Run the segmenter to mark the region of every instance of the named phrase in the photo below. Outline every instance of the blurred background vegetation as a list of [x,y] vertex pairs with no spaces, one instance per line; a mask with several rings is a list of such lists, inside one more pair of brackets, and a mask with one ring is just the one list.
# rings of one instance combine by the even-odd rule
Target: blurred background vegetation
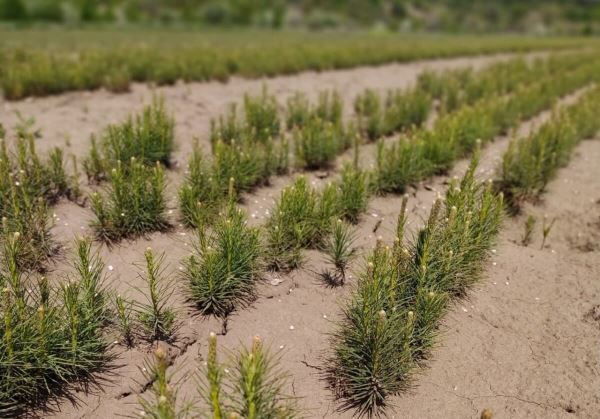
[[494,32],[506,31],[548,34],[594,34],[600,32],[600,0],[374,0],[0,0],[0,20],[5,21],[4,25],[40,25],[57,23],[77,26],[93,24],[97,25],[192,26],[196,27],[233,26],[245,26],[279,28],[338,29],[351,28],[367,28],[375,30],[399,31]]

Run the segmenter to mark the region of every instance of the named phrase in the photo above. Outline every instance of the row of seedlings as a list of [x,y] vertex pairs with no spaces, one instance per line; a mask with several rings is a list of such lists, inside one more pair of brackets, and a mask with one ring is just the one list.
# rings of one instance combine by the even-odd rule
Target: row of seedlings
[[373,176],[373,189],[378,193],[403,192],[408,185],[435,174],[446,172],[458,158],[468,155],[474,148],[477,140],[487,142],[515,127],[519,121],[525,120],[550,107],[562,96],[592,82],[597,78],[599,62],[597,60],[582,65],[558,78],[550,76],[533,85],[519,87],[515,93],[506,96],[485,98],[475,103],[440,117],[430,129],[418,130],[389,145],[380,142],[377,149],[375,170]]
[[512,209],[518,210],[523,201],[537,199],[544,191],[548,182],[553,178],[557,170],[567,163],[573,149],[581,140],[593,137],[600,129],[600,121],[597,117],[600,107],[600,88],[594,87],[583,95],[576,103],[555,112],[552,118],[538,130],[523,138],[513,138],[502,159],[502,163],[499,167],[499,173],[497,183],[498,188],[504,192]]
[[333,350],[328,360],[326,377],[341,400],[343,409],[354,409],[358,416],[376,416],[383,414],[389,397],[407,388],[415,369],[426,357],[436,338],[440,321],[453,299],[463,296],[472,284],[479,280],[490,249],[499,231],[503,212],[503,197],[495,193],[491,183],[479,184],[474,177],[478,157],[476,153],[467,172],[460,182],[452,181],[444,199],[439,198],[435,201],[428,218],[413,240],[405,241],[406,203],[408,198],[404,199],[398,220],[395,242],[390,246],[380,242],[367,258],[356,288],[348,302],[344,305],[342,317],[331,337]]
[[16,138],[14,147],[9,147],[7,140],[7,133],[0,124],[0,214],[2,221],[0,228],[0,244],[5,243],[17,232],[23,237],[22,245],[18,247],[19,254],[17,260],[19,267],[39,271],[45,270],[50,256],[57,253],[59,247],[50,233],[51,224],[49,206],[55,203],[63,196],[74,200],[79,196],[78,179],[66,175],[63,151],[58,147],[51,150],[46,161],[42,160],[36,151],[35,142],[41,134],[33,128],[34,120],[21,120],[16,127]]

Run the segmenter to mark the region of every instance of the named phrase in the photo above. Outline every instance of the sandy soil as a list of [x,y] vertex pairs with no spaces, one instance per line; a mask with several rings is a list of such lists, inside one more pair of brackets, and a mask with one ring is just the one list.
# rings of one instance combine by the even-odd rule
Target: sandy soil
[[[443,333],[426,369],[420,372],[413,391],[390,400],[397,409],[389,417],[416,418],[475,418],[483,408],[491,408],[498,418],[594,418],[600,409],[600,369],[598,365],[600,330],[600,284],[596,283],[600,273],[600,166],[600,141],[582,142],[572,161],[549,186],[544,202],[524,212],[558,219],[545,248],[541,249],[541,226],[536,229],[534,242],[527,248],[519,245],[525,215],[507,220],[488,271],[489,275],[466,301],[458,302],[442,324]],[[259,286],[259,299],[250,307],[234,314],[229,321],[229,333],[219,338],[220,346],[232,349],[260,334],[275,351],[281,349],[283,365],[293,377],[289,392],[299,397],[307,417],[349,418],[352,414],[336,412],[336,405],[318,372],[328,348],[327,336],[351,287],[330,290],[318,282],[314,273],[325,266],[321,254],[309,250],[305,268],[280,277],[281,283],[275,286],[266,281]],[[135,287],[143,284],[138,277],[144,249],[148,246],[165,253],[176,291],[176,304],[182,322],[176,343],[169,348],[174,364],[174,380],[181,384],[181,397],[195,397],[194,374],[205,356],[207,332],[220,329],[219,321],[197,317],[184,301],[184,287],[177,275],[182,260],[188,253],[194,234],[178,226],[171,232],[129,242],[113,248],[101,247],[111,286],[132,298],[142,298]],[[13,103],[4,102],[0,122],[10,127],[16,122],[15,110],[26,116],[33,115],[44,136],[38,144],[41,151],[55,145],[66,145],[70,152],[82,157],[88,150],[90,134],[140,108],[149,101],[154,89],[137,84],[129,94],[116,95],[105,92],[77,93]],[[319,90],[335,88],[341,92],[348,111],[353,96],[366,87],[381,89],[409,86],[425,68],[454,68],[467,65],[478,67],[508,56],[496,56],[433,61],[322,73],[308,73],[270,79],[265,83],[281,102],[297,89],[314,98]],[[178,165],[170,175],[171,195],[180,182],[193,136],[198,136],[206,145],[210,118],[221,114],[232,100],[240,100],[244,92],[258,93],[264,82],[235,79],[227,84],[212,83],[181,85],[158,89],[177,119]],[[130,351],[115,343],[116,367],[103,378],[102,387],[86,392],[75,389],[75,403],[60,400],[53,411],[40,413],[43,417],[92,418],[134,414],[145,382],[140,369],[151,348],[143,344]],[[365,252],[373,246],[376,236],[391,241],[400,197],[373,198],[358,228],[358,247]],[[92,212],[67,201],[56,205],[54,234],[67,249],[74,235],[86,233]],[[262,223],[275,198],[292,177],[273,178],[272,185],[247,196],[243,205],[254,224]],[[427,180],[412,191],[409,210],[411,226],[416,228],[428,211],[437,190],[443,192],[447,176]],[[500,137],[483,151],[479,174],[483,178],[490,178],[509,139]],[[519,134],[528,133],[551,115],[548,111],[519,126]],[[67,269],[66,251],[56,263],[54,275],[59,275]],[[468,162],[460,161],[451,174],[460,176]],[[330,180],[309,175],[316,185]],[[568,103],[578,96],[572,94],[561,102]],[[176,224],[176,207],[174,201],[172,218]]]

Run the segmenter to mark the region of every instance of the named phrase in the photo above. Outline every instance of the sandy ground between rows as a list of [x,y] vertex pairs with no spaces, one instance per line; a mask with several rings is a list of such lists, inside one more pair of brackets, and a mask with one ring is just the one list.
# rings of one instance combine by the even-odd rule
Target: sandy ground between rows
[[[600,256],[598,247],[600,234],[600,167],[600,141],[586,141],[577,150],[572,162],[550,186],[544,202],[525,211],[541,218],[543,214],[558,219],[545,249],[540,249],[541,233],[538,226],[533,244],[526,248],[518,244],[525,216],[507,219],[485,279],[466,301],[458,302],[442,324],[442,335],[427,367],[418,376],[413,391],[390,400],[396,408],[389,416],[400,418],[475,418],[482,409],[489,406],[499,418],[597,417],[600,407],[600,370],[598,366],[600,326],[588,313],[599,303]],[[309,250],[305,268],[281,277],[280,285],[260,284],[260,298],[250,307],[232,315],[229,334],[219,338],[220,346],[230,349],[249,342],[253,335],[261,335],[274,350],[281,348],[283,366],[293,377],[289,391],[298,397],[307,417],[351,417],[351,412],[340,413],[317,369],[328,349],[327,336],[351,287],[330,290],[318,282],[313,272],[325,267],[322,255]],[[320,90],[338,88],[349,112],[352,98],[365,87],[380,89],[409,86],[425,68],[447,69],[468,65],[478,68],[504,56],[463,58],[320,73],[306,73],[260,81],[233,79],[229,84],[199,83],[156,89],[163,95],[176,120],[178,166],[169,176],[171,197],[180,182],[193,135],[206,144],[210,118],[221,115],[231,101],[240,100],[244,92],[258,93],[265,82],[282,104],[293,91],[304,90],[313,99]],[[111,270],[107,272],[112,287],[133,298],[142,298],[135,287],[141,285],[138,263],[147,245],[166,253],[168,272],[172,272],[182,326],[171,352],[174,358],[174,379],[181,384],[181,397],[193,397],[196,389],[192,376],[205,354],[208,331],[221,329],[216,320],[200,318],[184,303],[183,285],[176,274],[193,241],[192,232],[176,226],[174,231],[100,250]],[[34,115],[43,135],[38,147],[42,152],[56,145],[67,146],[68,151],[82,157],[88,151],[90,134],[140,108],[150,100],[154,89],[137,84],[129,94],[116,95],[105,92],[82,92],[12,103],[1,103],[0,122],[10,127],[16,122],[16,109],[25,116]],[[43,417],[96,418],[135,414],[144,379],[139,370],[151,347],[142,344],[132,351],[115,344],[119,367],[101,378],[108,380],[101,388],[88,392],[76,392],[76,404],[61,400],[56,405],[56,411],[39,413]],[[358,245],[363,253],[372,247],[377,236],[391,241],[400,197],[374,198],[358,228]],[[74,235],[87,233],[91,210],[63,201],[55,209],[55,234],[66,249]],[[282,187],[290,183],[291,176],[274,178],[272,184],[247,196],[243,205],[254,224],[262,223]],[[421,224],[437,191],[444,192],[446,177],[431,179],[412,191],[409,210],[412,229]],[[484,149],[479,174],[483,178],[490,178],[509,139],[501,137]],[[519,134],[525,134],[551,116],[547,112],[520,126]],[[55,265],[56,277],[67,269],[66,250]],[[463,174],[467,161],[458,162],[451,176]],[[315,185],[326,182],[310,174]],[[172,220],[176,223],[176,209],[174,200]],[[373,151],[364,147],[364,156]],[[377,234],[372,230],[381,221]],[[562,102],[573,101],[575,94]]]

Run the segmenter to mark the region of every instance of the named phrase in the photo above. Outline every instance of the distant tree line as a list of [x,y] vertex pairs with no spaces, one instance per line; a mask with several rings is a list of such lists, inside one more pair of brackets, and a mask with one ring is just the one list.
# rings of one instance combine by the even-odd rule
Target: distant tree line
[[183,22],[219,26],[307,26],[313,28],[380,25],[394,29],[457,30],[530,30],[535,27],[546,28],[577,28],[591,31],[600,20],[600,0],[572,0],[568,1],[552,0],[0,0],[0,20],[22,22],[44,21],[49,22],[160,22],[164,23]]

